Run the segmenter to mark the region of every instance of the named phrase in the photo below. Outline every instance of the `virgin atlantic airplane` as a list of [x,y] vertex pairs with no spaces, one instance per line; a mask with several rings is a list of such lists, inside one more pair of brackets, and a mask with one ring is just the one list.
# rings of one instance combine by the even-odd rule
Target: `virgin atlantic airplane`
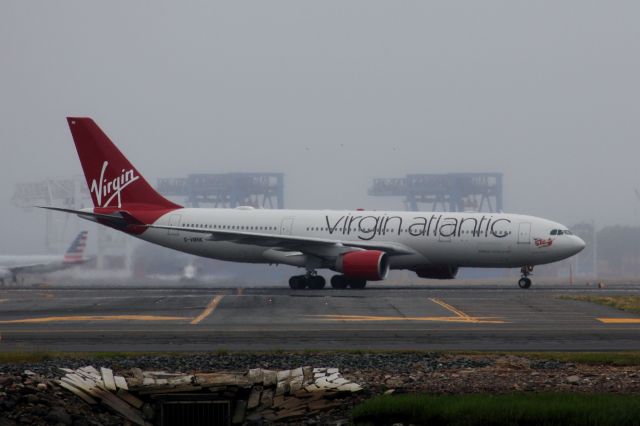
[[530,288],[533,266],[558,261],[573,256],[585,247],[585,243],[561,224],[537,217],[513,214],[479,213],[301,210],[256,209],[246,206],[233,209],[185,208],[168,200],[155,191],[91,118],[72,117],[67,119],[94,204],[93,208],[78,210],[50,207],[45,208],[74,214],[158,245],[204,257],[237,262],[292,265],[306,270],[304,274],[291,277],[288,283],[292,289],[322,289],[326,280],[316,272],[321,269],[329,269],[338,273],[331,278],[332,288],[365,288],[367,281],[385,280],[390,269],[409,269],[422,278],[454,279],[460,267],[521,268],[520,288]]

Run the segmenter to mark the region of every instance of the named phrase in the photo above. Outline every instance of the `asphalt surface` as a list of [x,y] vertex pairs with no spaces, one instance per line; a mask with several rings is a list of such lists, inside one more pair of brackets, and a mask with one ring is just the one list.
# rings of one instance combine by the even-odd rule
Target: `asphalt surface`
[[291,290],[287,288],[192,288],[154,289],[146,288],[104,289],[78,288],[0,289],[0,351],[19,350],[92,351],[167,351],[384,349],[558,351],[579,351],[640,350],[640,316],[589,303],[559,299],[561,294],[638,294],[640,286],[632,285],[603,289],[561,286],[534,287],[526,291],[513,286],[489,285],[458,286],[378,286],[361,290]]

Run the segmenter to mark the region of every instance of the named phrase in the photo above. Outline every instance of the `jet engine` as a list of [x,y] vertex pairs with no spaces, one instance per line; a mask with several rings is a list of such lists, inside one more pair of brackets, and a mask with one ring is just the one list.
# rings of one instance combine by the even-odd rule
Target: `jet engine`
[[421,278],[438,279],[454,279],[456,276],[459,268],[457,267],[446,265],[441,266],[431,266],[418,269],[415,270],[416,274]]
[[362,251],[354,251],[346,253],[337,260],[335,270],[342,272],[347,278],[355,278],[369,280],[373,281],[385,279],[389,271],[389,263],[387,253],[376,250],[364,250]]

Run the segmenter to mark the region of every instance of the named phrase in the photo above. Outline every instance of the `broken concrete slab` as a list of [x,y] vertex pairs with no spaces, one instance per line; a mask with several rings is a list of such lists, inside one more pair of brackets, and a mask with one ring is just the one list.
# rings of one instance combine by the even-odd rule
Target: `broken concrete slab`
[[118,389],[116,393],[117,396],[132,406],[137,409],[140,409],[144,403],[142,403],[144,402],[126,390],[122,389]]
[[291,370],[282,370],[277,372],[277,381],[280,382],[288,380],[291,376]]
[[74,394],[79,397],[84,401],[91,405],[93,405],[97,404],[97,401],[77,387],[67,382],[60,381],[58,384],[62,387],[68,390]]
[[251,386],[252,384],[247,378],[240,374],[224,373],[199,373],[201,374],[194,375],[192,380],[194,384],[202,386],[213,386],[217,385],[228,386]]
[[272,389],[264,389],[261,396],[260,401],[260,405],[265,408],[270,408],[273,404],[274,394],[274,390]]
[[258,386],[254,387],[253,387],[250,393],[247,403],[247,409],[250,410],[257,408],[260,402],[260,397],[262,392],[262,388]]
[[250,369],[248,373],[248,379],[251,383],[256,384],[263,384],[264,378],[264,374],[262,369],[261,368],[257,368],[255,369]]
[[262,370],[263,374],[263,385],[266,386],[276,386],[277,382],[277,373],[276,371],[268,370]]
[[103,383],[104,383],[106,389],[110,391],[116,391],[116,386],[112,370],[108,368],[101,367],[100,371]]
[[115,384],[118,389],[128,390],[128,385],[125,378],[121,376],[114,376],[114,380]]
[[289,393],[294,393],[302,389],[303,385],[303,376],[299,376],[292,379],[289,384],[290,390],[289,388]]

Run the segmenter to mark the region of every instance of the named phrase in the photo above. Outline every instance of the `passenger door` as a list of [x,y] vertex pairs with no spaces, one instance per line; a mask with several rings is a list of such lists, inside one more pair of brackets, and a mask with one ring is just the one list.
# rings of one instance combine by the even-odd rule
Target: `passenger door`
[[518,238],[517,240],[518,244],[529,244],[531,243],[530,239],[531,231],[531,224],[530,222],[526,222],[524,223],[520,223],[518,229]]
[[292,228],[294,219],[293,217],[289,217],[282,220],[280,232],[281,232],[281,235],[291,235],[292,233]]
[[[169,220],[169,226],[174,227],[179,227],[181,223],[181,215],[179,214],[171,214]],[[168,235],[178,236],[179,235],[179,231],[170,229],[168,231]]]

